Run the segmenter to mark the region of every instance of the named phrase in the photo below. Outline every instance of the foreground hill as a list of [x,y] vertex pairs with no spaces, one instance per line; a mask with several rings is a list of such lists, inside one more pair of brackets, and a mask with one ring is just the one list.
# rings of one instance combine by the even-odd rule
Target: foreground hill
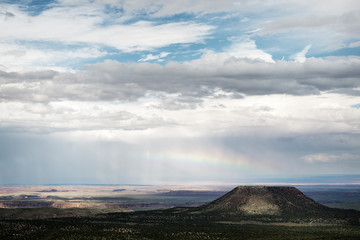
[[276,187],[254,186],[241,186],[234,189],[223,196],[210,203],[199,207],[195,210],[200,213],[222,216],[222,218],[255,219],[263,220],[266,215],[267,219],[273,220],[305,222],[307,221],[330,222],[334,223],[349,222],[353,224],[358,222],[359,211],[351,210],[343,210],[330,208],[320,204],[305,195],[295,187]]
[[276,187],[254,186],[242,186],[234,189],[228,193],[214,201],[201,207],[200,208],[202,212],[216,212],[222,214],[229,214],[236,215],[234,214],[253,215],[282,215],[286,214],[299,215],[306,215],[329,210],[330,209],[307,197],[300,191],[294,187]]
[[222,219],[237,220],[257,220],[263,222],[290,222],[307,223],[330,224],[350,224],[359,225],[360,212],[353,210],[335,209],[327,207],[318,203],[305,195],[295,187],[276,187],[254,186],[239,186],[216,200],[190,211],[200,214],[206,214],[216,216]]

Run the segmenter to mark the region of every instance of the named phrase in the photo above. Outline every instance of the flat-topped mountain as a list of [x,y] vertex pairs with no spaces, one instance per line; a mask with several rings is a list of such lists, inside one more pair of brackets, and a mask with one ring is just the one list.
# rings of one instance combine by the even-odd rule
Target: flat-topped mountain
[[278,187],[256,186],[239,186],[234,189],[223,196],[208,204],[201,206],[200,209],[205,212],[219,212],[233,215],[237,214],[252,215],[273,215],[292,214],[299,215],[312,214],[316,212],[321,212],[330,210],[330,208],[324,206],[306,196],[300,191],[294,187]]
[[207,204],[194,208],[188,208],[183,210],[184,214],[189,214],[201,216],[207,216],[208,219],[214,219],[214,221],[230,221],[234,222],[245,221],[268,222],[286,222],[310,224],[333,224],[337,225],[342,224],[360,225],[360,212],[355,210],[351,210],[330,208],[320,204],[305,195],[295,187],[279,187],[257,186],[239,186],[221,197]]

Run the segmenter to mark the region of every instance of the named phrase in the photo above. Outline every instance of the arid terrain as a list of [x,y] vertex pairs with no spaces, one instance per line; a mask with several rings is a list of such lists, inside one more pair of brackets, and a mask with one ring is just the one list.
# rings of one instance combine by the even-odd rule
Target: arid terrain
[[131,186],[127,185],[123,186],[109,185],[54,185],[50,186],[4,186],[0,188],[0,208],[85,208],[108,209],[122,209],[127,211],[140,210],[146,210],[164,208],[168,208],[178,206],[198,206],[211,201],[227,192],[232,187],[216,187],[212,186],[208,187],[205,186],[196,188],[192,187],[168,186]]
[[[355,210],[347,210],[326,207],[310,198],[294,187],[240,186],[224,194],[224,187],[203,187],[196,189],[192,188],[187,190],[180,187],[162,188],[158,186],[93,186],[45,186],[22,187],[18,186],[16,192],[14,187],[2,188],[2,203],[6,208],[0,209],[0,225],[1,239],[360,239],[360,212]],[[332,189],[326,188],[333,194],[337,191],[356,194],[357,190],[353,186],[346,190]],[[325,193],[324,187],[318,186],[316,193],[323,197]],[[26,193],[18,194],[26,189]]]
[[[180,206],[199,206],[209,202],[223,195],[235,186],[230,185],[210,186],[156,186],[150,185],[146,186],[134,185],[40,185],[36,186],[4,186],[0,187],[0,208],[36,208],[40,207],[63,208],[95,208],[102,209],[106,208],[117,209],[122,209],[130,211],[135,210],[147,210]],[[297,187],[309,197],[324,205],[336,208],[353,209],[360,210],[360,186],[356,185],[349,185],[341,186],[333,185],[311,186],[303,185]]]

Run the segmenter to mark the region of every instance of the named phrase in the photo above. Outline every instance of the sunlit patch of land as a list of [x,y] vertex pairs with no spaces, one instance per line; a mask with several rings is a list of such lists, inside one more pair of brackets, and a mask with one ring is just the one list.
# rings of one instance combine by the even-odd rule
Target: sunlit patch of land
[[199,186],[200,187],[178,186],[157,186],[101,185],[40,185],[36,186],[4,186],[0,188],[0,208],[73,208],[100,208],[134,210],[146,210],[179,206],[197,206],[213,200],[226,192],[230,187],[223,186],[219,187]]

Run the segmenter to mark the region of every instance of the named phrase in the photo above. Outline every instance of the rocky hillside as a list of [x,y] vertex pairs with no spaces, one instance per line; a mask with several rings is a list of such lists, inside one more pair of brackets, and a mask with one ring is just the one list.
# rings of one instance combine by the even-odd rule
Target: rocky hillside
[[284,214],[307,215],[317,212],[329,211],[330,209],[305,196],[303,193],[294,187],[276,187],[254,186],[240,186],[214,201],[201,207],[201,210],[205,212],[218,212],[232,214],[257,215],[280,215]]

